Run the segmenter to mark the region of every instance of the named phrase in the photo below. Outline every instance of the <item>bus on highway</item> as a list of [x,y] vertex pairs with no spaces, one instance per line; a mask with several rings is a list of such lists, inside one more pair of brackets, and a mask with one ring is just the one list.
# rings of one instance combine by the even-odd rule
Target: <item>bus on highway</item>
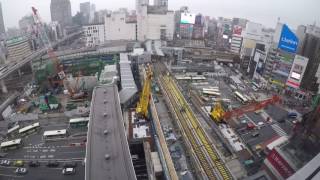
[[33,124],[32,124],[28,126],[24,127],[20,129],[19,130],[19,134],[22,136],[24,136],[32,133],[40,129],[40,123],[38,122]]
[[70,119],[69,123],[69,127],[71,128],[86,127],[87,127],[88,123],[90,118],[88,117],[82,117],[80,118],[74,118]]
[[240,93],[241,92],[235,91],[234,94],[236,96],[237,100],[241,102],[242,104],[246,104],[248,101],[249,100]]
[[52,139],[56,139],[63,138],[67,137],[67,131],[66,129],[63,129],[59,130],[53,130],[45,131],[43,135],[43,139],[45,140]]
[[7,135],[7,136],[11,136],[17,133],[18,133],[18,129],[21,127],[18,125],[17,125],[13,127],[9,129],[8,128]]
[[22,140],[20,139],[16,139],[14,140],[3,142],[2,142],[0,146],[1,150],[5,150],[4,151],[11,149],[16,149],[22,146]]

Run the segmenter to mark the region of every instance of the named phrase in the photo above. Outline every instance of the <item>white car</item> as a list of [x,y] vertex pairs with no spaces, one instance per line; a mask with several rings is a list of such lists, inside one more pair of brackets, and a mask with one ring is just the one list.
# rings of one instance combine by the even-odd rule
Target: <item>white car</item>
[[70,175],[75,174],[75,168],[69,167],[67,168],[63,168],[62,173],[62,174],[66,175]]
[[260,126],[263,126],[265,124],[262,122],[258,122],[259,127]]

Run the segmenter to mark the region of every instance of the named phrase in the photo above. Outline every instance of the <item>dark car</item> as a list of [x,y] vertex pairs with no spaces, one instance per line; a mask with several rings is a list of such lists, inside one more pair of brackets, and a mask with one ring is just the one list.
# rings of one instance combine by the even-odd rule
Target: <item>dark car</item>
[[37,161],[30,161],[29,163],[29,167],[36,167],[40,166],[40,163]]
[[57,161],[49,161],[46,166],[49,167],[58,167],[59,166],[59,162]]
[[75,162],[65,162],[63,165],[64,168],[71,167],[76,167],[77,165],[77,163]]

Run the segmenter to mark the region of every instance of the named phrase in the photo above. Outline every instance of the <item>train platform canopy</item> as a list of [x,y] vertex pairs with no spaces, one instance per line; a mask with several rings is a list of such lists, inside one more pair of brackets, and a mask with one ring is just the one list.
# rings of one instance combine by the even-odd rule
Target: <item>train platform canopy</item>
[[138,92],[137,87],[134,80],[133,75],[130,64],[130,62],[128,59],[128,54],[126,53],[121,53],[120,56],[120,63],[119,61],[120,67],[120,73],[122,90],[119,93],[120,99],[120,103],[123,104],[127,104],[135,95]]

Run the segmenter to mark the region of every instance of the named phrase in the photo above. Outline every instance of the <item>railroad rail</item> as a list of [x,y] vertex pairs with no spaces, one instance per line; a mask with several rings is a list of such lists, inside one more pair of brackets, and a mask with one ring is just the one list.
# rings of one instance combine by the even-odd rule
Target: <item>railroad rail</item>
[[159,75],[159,79],[160,85],[168,98],[177,117],[178,123],[180,125],[182,133],[185,139],[190,143],[191,147],[191,151],[194,156],[195,157],[200,170],[209,179],[222,179],[229,180],[233,178],[229,170],[221,159],[219,155],[211,141],[203,129],[198,120],[194,115],[190,107],[187,102],[184,98],[182,94],[174,80],[168,75]]

